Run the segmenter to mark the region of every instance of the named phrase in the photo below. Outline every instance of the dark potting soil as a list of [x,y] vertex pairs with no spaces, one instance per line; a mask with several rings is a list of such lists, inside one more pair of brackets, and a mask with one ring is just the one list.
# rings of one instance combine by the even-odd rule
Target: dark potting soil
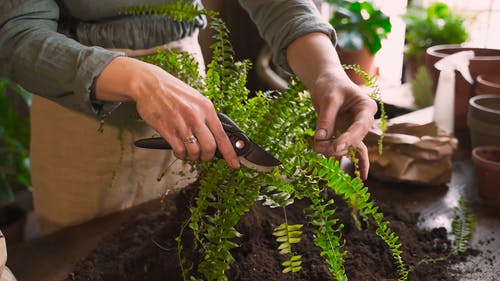
[[[165,208],[151,213],[139,214],[132,218],[117,231],[106,239],[83,260],[76,265],[65,281],[150,281],[181,281],[176,239],[181,226],[189,215],[188,209],[197,190],[197,186],[192,186],[165,199]],[[303,256],[303,269],[298,273],[281,274],[281,263],[285,260],[277,251],[278,244],[272,235],[273,229],[284,221],[282,208],[272,209],[257,202],[243,218],[236,229],[244,235],[238,242],[242,246],[232,251],[236,261],[232,266],[228,274],[231,281],[302,281],[333,280],[318,250],[312,241],[311,229],[304,217],[304,208],[308,206],[307,201],[298,201],[292,206],[287,207],[287,216],[289,224],[304,223],[304,231],[303,240],[293,248]],[[445,228],[438,228],[428,231],[417,228],[418,214],[412,214],[405,210],[379,204],[393,231],[399,235],[403,248],[403,258],[411,271],[409,281],[437,281],[458,280],[448,267],[462,257],[444,258],[450,254],[451,246]],[[397,270],[393,259],[386,245],[375,233],[373,229],[360,231],[353,226],[349,208],[338,199],[336,216],[344,223],[343,236],[345,240],[345,267],[349,280],[366,281],[397,280]],[[187,231],[184,237],[184,256],[188,262],[196,262],[199,258],[193,248],[192,238]]]

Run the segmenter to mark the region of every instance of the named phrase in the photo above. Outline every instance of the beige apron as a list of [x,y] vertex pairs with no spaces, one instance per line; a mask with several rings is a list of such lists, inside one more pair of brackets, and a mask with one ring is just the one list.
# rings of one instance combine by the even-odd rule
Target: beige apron
[[[135,120],[135,105],[131,103],[123,104],[113,112],[105,124],[103,133],[98,132],[99,122],[97,118],[72,111],[41,97],[33,96],[31,111],[31,145],[30,150],[31,172],[35,211],[40,222],[43,233],[48,233],[64,227],[81,223],[97,217],[133,206],[159,197],[167,191],[179,189],[196,180],[197,174],[190,165],[176,159],[172,152],[135,148],[132,142],[140,138],[153,136],[155,132],[146,125]],[[204,66],[201,50],[197,40],[198,31],[191,36],[159,47],[159,48],[190,52]],[[146,50],[119,50],[132,57],[137,57],[153,54],[158,48],[153,48]]]

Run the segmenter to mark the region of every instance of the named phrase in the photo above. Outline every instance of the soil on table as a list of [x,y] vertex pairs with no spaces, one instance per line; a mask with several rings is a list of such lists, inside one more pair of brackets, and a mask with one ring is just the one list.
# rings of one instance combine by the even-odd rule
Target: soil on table
[[[140,281],[179,281],[183,280],[180,272],[176,240],[181,226],[189,215],[189,208],[197,191],[197,186],[193,185],[179,193],[169,195],[165,200],[164,209],[148,213],[139,214],[132,218],[117,231],[106,239],[82,261],[78,263],[66,280],[79,281],[87,280],[104,281]],[[284,222],[282,208],[272,209],[257,202],[239,223],[236,229],[244,235],[238,242],[242,246],[232,251],[236,261],[232,266],[228,274],[231,281],[272,281],[333,280],[318,250],[312,241],[311,229],[304,217],[304,210],[309,204],[304,200],[286,208],[289,224],[304,223],[303,241],[293,248],[303,256],[303,268],[301,272],[293,274],[282,274],[281,262],[285,259],[277,252],[278,245],[272,234],[274,228]],[[403,209],[378,204],[389,222],[391,229],[398,235],[403,246],[403,258],[411,271],[409,281],[437,281],[458,280],[449,268],[458,258],[443,258],[450,254],[451,246],[444,228],[425,230],[417,229],[418,214],[410,213]],[[373,230],[358,231],[353,225],[350,210],[341,200],[336,199],[337,210],[336,215],[344,224],[343,236],[345,240],[345,267],[349,280],[360,281],[398,280],[396,266],[388,248]],[[196,263],[199,258],[195,251],[192,237],[187,233],[184,237],[184,256],[188,261]]]

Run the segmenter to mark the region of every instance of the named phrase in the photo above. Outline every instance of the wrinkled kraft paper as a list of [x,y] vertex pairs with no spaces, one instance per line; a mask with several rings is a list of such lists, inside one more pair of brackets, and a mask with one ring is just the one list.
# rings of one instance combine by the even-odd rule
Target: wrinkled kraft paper
[[389,125],[384,135],[383,144],[383,154],[379,154],[377,141],[380,135],[380,130],[372,129],[365,138],[365,143],[368,147],[370,162],[370,175],[382,181],[395,182],[403,182],[421,185],[440,185],[448,183],[451,177],[451,157],[458,144],[458,140],[445,131],[439,128],[433,122],[424,125],[408,123],[401,123]]

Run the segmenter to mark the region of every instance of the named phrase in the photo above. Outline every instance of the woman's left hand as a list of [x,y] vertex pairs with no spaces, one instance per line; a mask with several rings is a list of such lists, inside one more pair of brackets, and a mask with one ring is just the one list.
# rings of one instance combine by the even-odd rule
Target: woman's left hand
[[369,97],[355,84],[350,80],[342,67],[336,51],[329,37],[322,33],[310,33],[295,40],[287,47],[287,56],[290,67],[310,91],[313,104],[318,114],[318,121],[314,141],[314,150],[328,157],[332,156],[338,159],[347,154],[351,146],[357,150],[361,178],[365,180],[368,176],[369,162],[367,149],[362,141],[374,122],[374,116],[377,110],[377,104]]
[[359,168],[362,179],[366,179],[368,175],[369,165],[368,152],[363,140],[365,136],[372,126],[374,122],[374,115],[377,109],[376,103],[370,98],[356,85],[350,81],[331,78],[325,78],[323,81],[319,82],[311,89],[312,101],[315,108],[318,114],[318,121],[316,125],[316,132],[314,138],[314,150],[329,157],[332,156],[339,159],[343,156],[348,154],[350,147],[356,148],[359,161]]

